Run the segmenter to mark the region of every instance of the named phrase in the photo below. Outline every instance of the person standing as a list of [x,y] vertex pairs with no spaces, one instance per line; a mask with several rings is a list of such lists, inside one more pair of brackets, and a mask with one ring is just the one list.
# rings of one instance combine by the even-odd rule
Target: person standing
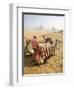
[[39,64],[40,55],[40,51],[38,45],[37,37],[35,36],[34,35],[31,41],[34,52],[33,55],[33,59],[35,60],[36,64]]

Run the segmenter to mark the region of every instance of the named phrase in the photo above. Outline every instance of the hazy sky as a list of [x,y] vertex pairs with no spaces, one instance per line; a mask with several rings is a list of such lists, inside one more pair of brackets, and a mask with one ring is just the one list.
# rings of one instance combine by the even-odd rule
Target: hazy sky
[[53,28],[54,27],[59,30],[62,29],[64,29],[64,16],[58,16],[54,15],[56,16],[51,15],[47,16],[49,15],[24,15],[24,29],[28,31],[28,30],[32,30],[45,29],[49,30]]

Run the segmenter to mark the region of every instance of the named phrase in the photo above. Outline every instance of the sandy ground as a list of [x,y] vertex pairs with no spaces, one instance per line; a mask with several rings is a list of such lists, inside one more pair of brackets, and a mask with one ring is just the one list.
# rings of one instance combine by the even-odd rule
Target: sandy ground
[[55,32],[50,33],[44,32],[43,33],[39,32],[35,33],[37,32],[25,32],[25,34],[24,34],[26,38],[30,38],[30,39],[34,36],[32,35],[36,35],[37,36],[39,41],[42,41],[44,39],[41,37],[43,34],[48,36],[52,38],[53,40],[57,39],[61,41],[61,43],[58,43],[55,53],[55,56],[53,56],[49,58],[47,63],[45,64],[41,64],[43,65],[36,66],[32,64],[32,56],[28,56],[24,57],[24,74],[40,74],[44,73],[42,74],[49,73],[62,73],[63,71],[63,32],[58,33],[60,32],[53,33]]

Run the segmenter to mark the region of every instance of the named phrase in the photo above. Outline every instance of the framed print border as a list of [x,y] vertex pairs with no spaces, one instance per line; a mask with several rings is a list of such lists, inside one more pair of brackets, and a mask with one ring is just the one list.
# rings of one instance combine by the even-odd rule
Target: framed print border
[[[10,85],[19,85],[32,84],[36,84],[39,82],[40,83],[44,83],[43,82],[45,83],[48,82],[48,80],[50,84],[50,82],[54,83],[53,82],[57,83],[55,81],[59,82],[59,80],[63,82],[66,81],[64,82],[69,82],[71,79],[71,77],[69,77],[71,70],[71,68],[67,66],[70,64],[71,67],[71,63],[69,53],[69,49],[67,49],[71,46],[69,45],[70,39],[70,16],[71,12],[70,8],[62,8],[52,7],[54,6],[46,8],[40,7],[29,7],[24,5],[16,4],[11,4],[10,7],[9,12],[10,10],[10,29],[9,27],[10,31],[10,59],[9,63],[10,67],[10,76],[9,81],[10,79]],[[21,14],[25,12],[26,13],[38,13],[42,14],[41,13],[45,14],[49,13],[47,14],[54,14],[58,15],[57,14],[61,15],[61,14],[65,15],[65,26],[64,37],[65,35],[64,40],[65,45],[64,48],[64,60],[65,58],[64,65],[64,72],[65,73],[61,74],[60,73],[55,75],[53,74],[44,74],[42,78],[41,75],[36,75],[36,74],[32,76],[33,75],[29,75],[23,76],[22,73],[23,73],[22,66],[23,68],[22,61],[22,55],[23,55],[22,51],[22,47],[23,47],[21,43],[23,43],[23,38],[22,40],[23,35],[23,31],[22,28],[23,24],[23,20],[22,17],[24,16]],[[38,81],[38,82],[32,82],[33,81]],[[36,77],[34,79],[34,76],[38,76]],[[44,78],[46,81],[46,82],[44,82]],[[27,77],[27,76],[31,76],[32,77]]]

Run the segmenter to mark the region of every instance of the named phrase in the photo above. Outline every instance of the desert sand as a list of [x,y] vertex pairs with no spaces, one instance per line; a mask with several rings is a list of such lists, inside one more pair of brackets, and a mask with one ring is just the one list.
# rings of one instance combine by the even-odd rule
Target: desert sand
[[55,56],[53,56],[49,58],[47,63],[45,64],[40,65],[38,66],[32,65],[32,56],[28,56],[24,57],[24,74],[40,74],[44,73],[42,74],[49,73],[63,73],[63,57],[64,59],[63,54],[63,31],[61,32],[47,32],[45,31],[41,32],[25,32],[24,35],[24,43],[27,38],[30,39],[35,35],[36,36],[37,36],[38,41],[43,41],[44,40],[42,36],[43,35],[45,35],[52,38],[52,40],[56,40],[57,39],[61,42],[57,44],[57,47],[55,51]]

